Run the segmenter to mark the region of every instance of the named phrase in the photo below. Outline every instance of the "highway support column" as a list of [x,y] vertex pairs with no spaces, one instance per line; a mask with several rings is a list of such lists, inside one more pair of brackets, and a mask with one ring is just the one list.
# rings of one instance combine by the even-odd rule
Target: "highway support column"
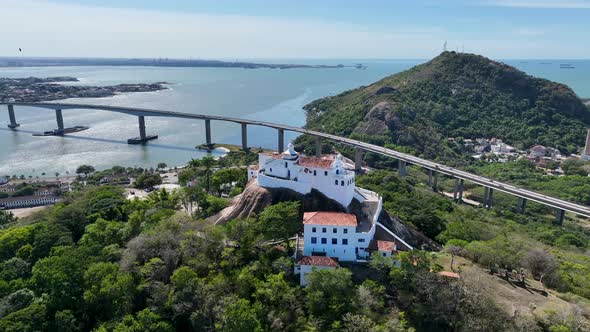
[[282,153],[284,150],[284,129],[280,128],[278,130],[278,147],[277,149],[279,153]]
[[142,142],[146,140],[146,135],[145,120],[144,116],[138,116],[139,132],[140,135],[139,138]]
[[57,130],[54,132],[58,135],[63,135],[64,133],[64,127],[62,110],[60,109],[56,109],[55,112],[56,114]]
[[434,172],[434,178],[432,186],[432,188],[434,192],[438,192],[438,173],[436,172]]
[[455,177],[454,182],[453,197],[453,201],[457,202],[457,198],[459,187],[459,179]]
[[206,144],[208,148],[212,148],[211,129],[211,123],[210,119],[206,119],[205,122],[205,130],[206,140]]
[[521,197],[522,198],[519,198],[517,205],[517,210],[516,208],[517,213],[519,213],[524,214],[525,212],[526,204],[527,200],[526,199]]
[[355,171],[362,171],[363,152],[360,148],[356,148],[355,151]]
[[314,138],[316,139],[316,145],[315,152],[317,158],[321,157],[322,153],[322,142],[321,137],[317,136],[319,137]]
[[400,177],[404,177],[406,174],[406,161],[400,160],[398,160],[398,169],[399,175]]
[[556,218],[555,223],[560,226],[563,225],[564,218],[565,212],[563,209],[557,209],[556,212]]
[[9,104],[8,106],[7,104],[9,116],[10,122],[10,123],[7,128],[14,129],[20,126],[16,121],[14,110],[14,106],[11,104]]
[[247,133],[247,125],[246,123],[242,123],[241,126],[241,130],[242,146],[242,150],[246,151],[248,150]]

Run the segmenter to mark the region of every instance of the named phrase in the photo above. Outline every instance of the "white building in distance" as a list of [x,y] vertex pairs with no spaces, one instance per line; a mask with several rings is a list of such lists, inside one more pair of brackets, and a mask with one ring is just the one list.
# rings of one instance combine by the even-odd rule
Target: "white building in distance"
[[320,158],[302,156],[294,150],[293,144],[289,142],[288,149],[281,154],[277,153],[268,154],[260,153],[258,167],[251,167],[248,172],[248,180],[255,178],[259,186],[267,188],[287,188],[302,194],[309,194],[313,188],[319,191],[329,198],[335,200],[344,207],[348,207],[354,197],[355,187],[355,173],[344,168],[343,158],[340,154],[333,156],[327,156]]

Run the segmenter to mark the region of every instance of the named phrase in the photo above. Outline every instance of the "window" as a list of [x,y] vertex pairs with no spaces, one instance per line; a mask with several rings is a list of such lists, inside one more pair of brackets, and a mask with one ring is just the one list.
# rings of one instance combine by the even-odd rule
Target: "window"
[[327,244],[327,238],[321,238],[321,244]]
[[316,227],[312,227],[312,232],[316,233],[314,232],[316,232]]
[[333,233],[337,233],[337,229],[335,226],[333,229]]
[[382,253],[383,257],[386,257],[386,253],[384,253],[386,252]]
[[313,237],[312,236],[311,241],[312,244],[316,244],[317,242],[317,237]]
[[358,240],[359,243],[364,243],[365,241],[365,239],[361,239],[363,238],[359,239]]
[[326,233],[327,229],[326,231],[326,228],[322,228],[322,233]]
[[317,175],[317,171],[315,169],[313,172],[314,177],[315,176]]
[[328,174],[328,172],[326,171],[324,173],[326,177]]
[[270,172],[272,172],[272,168],[270,168]]
[[336,172],[337,176],[339,174],[339,170],[337,168]]
[[333,245],[337,245],[337,239],[336,238],[332,238],[332,243]]
[[343,229],[343,233],[346,234],[348,233],[348,229]]
[[344,181],[342,179],[341,184],[341,186],[344,186]]
[[285,168],[288,168],[288,164],[289,163],[285,162]]
[[[335,180],[335,185],[338,185],[338,180]],[[272,170],[271,169],[271,171],[272,171]]]
[[344,245],[348,245],[348,239],[342,239],[342,244]]

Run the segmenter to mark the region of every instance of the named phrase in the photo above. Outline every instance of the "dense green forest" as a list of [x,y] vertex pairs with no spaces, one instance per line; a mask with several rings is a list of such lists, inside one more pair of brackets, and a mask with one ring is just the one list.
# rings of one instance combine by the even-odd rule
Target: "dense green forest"
[[[534,144],[541,144],[557,148],[564,153],[576,153],[584,143],[586,128],[590,126],[590,112],[574,92],[567,86],[530,76],[512,67],[477,55],[451,52],[445,52],[428,62],[403,72],[385,78],[368,86],[348,91],[336,96],[316,100],[305,107],[307,111],[307,128],[358,139],[381,145],[389,144],[407,148],[412,152],[430,159],[437,159],[458,164],[465,162],[458,150],[446,141],[448,137],[485,138],[498,137],[522,150]],[[313,144],[305,144],[306,150],[313,150]],[[298,143],[306,143],[306,137],[301,137]]]
[[[127,200],[121,188],[110,186],[81,185],[62,202],[31,217],[17,219],[0,210],[0,331],[415,331],[584,331],[590,295],[590,261],[585,253],[589,245],[590,234],[587,230],[570,223],[562,227],[553,225],[549,218],[511,214],[500,207],[492,211],[458,205],[424,188],[413,177],[400,178],[393,172],[375,171],[358,178],[358,185],[383,194],[385,210],[445,246],[445,250],[475,262],[483,271],[524,267],[531,270],[531,278],[542,276],[544,285],[579,309],[562,311],[542,309],[542,316],[533,319],[508,314],[478,282],[439,276],[446,253],[406,252],[394,257],[400,264],[379,256],[373,257],[367,265],[346,265],[339,269],[312,272],[308,277],[309,285],[303,289],[293,274],[292,244],[287,239],[301,227],[299,202],[284,202],[270,206],[257,216],[219,226],[210,225],[203,219],[224,207],[220,183],[235,183],[232,195],[239,193],[244,183],[245,169],[228,166],[251,159],[253,154],[235,153],[224,161],[194,160],[181,172],[181,182],[196,178],[198,185],[176,192],[154,191],[144,200]],[[120,168],[98,172],[102,175],[123,172]],[[530,259],[537,256],[542,253],[543,261]],[[137,175],[139,170],[128,170]],[[194,204],[198,209],[187,209]]]

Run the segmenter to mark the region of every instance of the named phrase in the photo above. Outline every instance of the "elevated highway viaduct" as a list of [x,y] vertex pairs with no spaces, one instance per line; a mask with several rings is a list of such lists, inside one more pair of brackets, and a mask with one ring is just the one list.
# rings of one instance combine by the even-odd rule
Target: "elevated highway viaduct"
[[363,152],[370,152],[396,159],[399,163],[398,171],[401,176],[405,176],[407,163],[426,169],[428,173],[428,184],[437,192],[439,175],[442,174],[455,179],[454,197],[458,202],[462,200],[464,182],[467,181],[484,187],[483,206],[488,208],[493,205],[493,192],[502,192],[519,198],[517,211],[524,212],[527,201],[532,201],[555,209],[556,221],[559,225],[563,222],[565,211],[584,217],[590,217],[590,207],[581,205],[505,183],[500,182],[451,167],[394,150],[352,139],[293,126],[260,121],[212,115],[194,114],[152,109],[99,105],[56,103],[0,103],[7,106],[10,121],[8,127],[14,129],[20,127],[16,119],[15,106],[55,110],[57,127],[54,132],[59,135],[64,129],[62,110],[73,109],[82,111],[87,110],[97,110],[122,113],[138,117],[139,136],[128,141],[130,143],[143,143],[158,136],[150,136],[146,134],[145,117],[167,117],[191,120],[201,120],[205,122],[206,145],[213,145],[211,138],[211,121],[221,121],[237,123],[241,126],[241,143],[243,150],[248,148],[247,126],[260,126],[272,128],[277,130],[277,151],[284,151],[284,135],[285,131],[295,132],[312,136],[316,138],[316,155],[321,154],[321,146],[322,140],[328,140],[350,146],[355,148],[355,167],[360,170],[362,163]]

